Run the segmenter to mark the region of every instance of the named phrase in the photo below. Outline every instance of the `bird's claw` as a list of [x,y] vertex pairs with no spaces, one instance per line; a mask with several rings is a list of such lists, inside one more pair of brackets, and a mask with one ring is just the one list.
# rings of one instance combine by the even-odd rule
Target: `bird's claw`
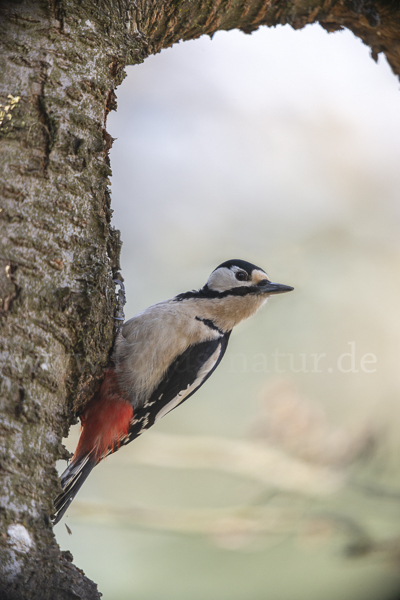
[[123,281],[122,281],[118,279],[114,279],[113,281],[115,284],[120,286],[120,290],[124,293],[125,293],[125,287]]
[[123,308],[126,303],[125,287],[123,282],[118,279],[114,279],[114,283],[120,287],[117,293],[116,291],[117,308],[116,312],[117,316],[112,317],[117,321],[124,321],[125,317]]

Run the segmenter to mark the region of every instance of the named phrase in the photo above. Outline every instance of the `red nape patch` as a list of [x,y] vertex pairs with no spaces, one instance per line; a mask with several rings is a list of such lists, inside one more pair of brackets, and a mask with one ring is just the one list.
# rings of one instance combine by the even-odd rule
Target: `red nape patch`
[[107,369],[103,382],[99,390],[85,408],[81,416],[82,427],[79,442],[73,458],[73,461],[93,451],[92,457],[97,462],[104,458],[108,451],[114,451],[118,448],[122,439],[127,435],[133,415],[132,405],[126,400],[118,385],[117,377],[114,369]]

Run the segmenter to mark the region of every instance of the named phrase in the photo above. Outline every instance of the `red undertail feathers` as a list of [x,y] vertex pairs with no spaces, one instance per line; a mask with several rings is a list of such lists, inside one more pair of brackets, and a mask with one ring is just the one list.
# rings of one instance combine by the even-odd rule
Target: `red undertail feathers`
[[80,417],[82,425],[80,438],[74,455],[69,465],[60,478],[63,491],[55,500],[55,511],[52,517],[53,524],[57,524],[66,511],[75,496],[95,465],[111,452],[118,449],[122,441],[127,435],[133,416],[133,408],[119,388],[116,374],[114,369],[107,369],[104,379],[99,391],[88,404]]
[[123,438],[126,437],[133,417],[133,410],[132,406],[122,393],[118,385],[115,369],[108,369],[98,394],[95,395],[85,408],[81,416],[82,428],[79,442],[72,460],[76,461],[84,455],[91,454],[91,460],[97,463],[109,453],[115,451],[119,446]]

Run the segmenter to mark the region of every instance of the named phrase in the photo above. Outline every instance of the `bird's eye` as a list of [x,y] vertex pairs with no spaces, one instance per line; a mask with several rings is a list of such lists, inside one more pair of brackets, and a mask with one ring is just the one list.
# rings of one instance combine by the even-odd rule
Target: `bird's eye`
[[248,277],[247,273],[243,272],[244,271],[240,271],[236,273],[236,279],[240,281],[247,281]]

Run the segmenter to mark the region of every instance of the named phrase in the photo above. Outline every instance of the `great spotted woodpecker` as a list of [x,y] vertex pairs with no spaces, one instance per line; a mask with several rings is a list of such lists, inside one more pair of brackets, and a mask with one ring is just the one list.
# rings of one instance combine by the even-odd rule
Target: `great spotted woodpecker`
[[110,364],[106,370],[101,387],[85,408],[80,416],[82,427],[79,442],[71,462],[61,477],[62,493],[55,500],[55,509],[52,519],[54,524],[58,523],[93,468],[109,454],[132,441],[165,415],[191,396],[211,375],[222,359],[233,327],[256,312],[266,301],[270,295],[292,291],[292,287],[271,282],[264,270],[243,260],[230,260],[218,266],[211,274],[205,286],[200,290],[183,293],[148,308],[124,323],[116,341]]

